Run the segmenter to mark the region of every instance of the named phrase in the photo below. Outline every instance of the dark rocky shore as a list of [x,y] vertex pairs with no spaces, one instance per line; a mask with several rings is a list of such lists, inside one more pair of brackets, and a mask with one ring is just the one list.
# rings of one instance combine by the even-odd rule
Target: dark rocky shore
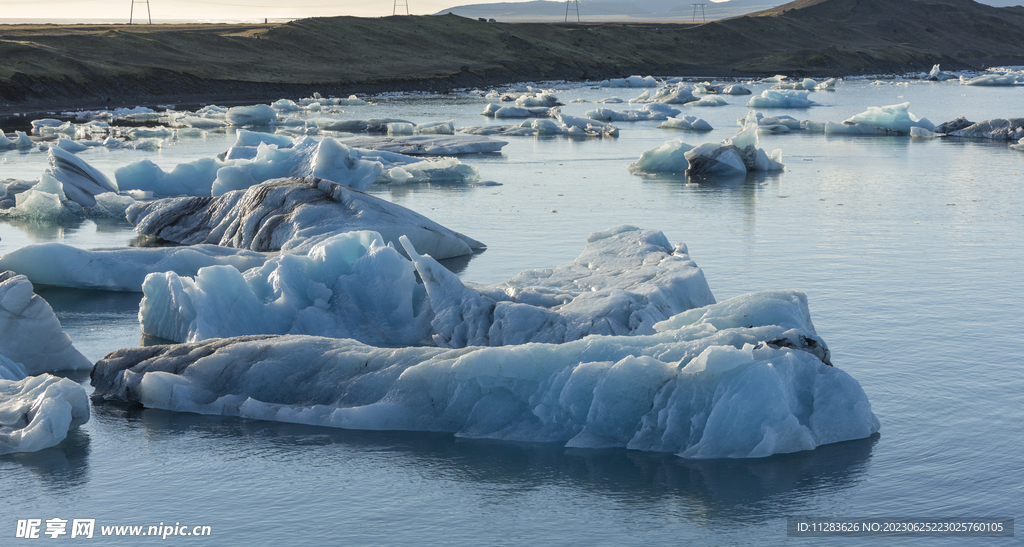
[[490,23],[451,15],[370,18],[316,18],[271,25],[0,25],[0,114],[142,105],[241,104],[307,96],[316,90],[325,95],[421,90],[441,91],[522,81],[599,79],[644,74],[733,78],[766,76],[781,73],[793,76],[835,76],[926,71],[939,62],[944,70],[960,70],[1005,64],[1024,64],[1024,7],[996,8],[967,0],[799,0],[768,11],[702,24],[615,24]]

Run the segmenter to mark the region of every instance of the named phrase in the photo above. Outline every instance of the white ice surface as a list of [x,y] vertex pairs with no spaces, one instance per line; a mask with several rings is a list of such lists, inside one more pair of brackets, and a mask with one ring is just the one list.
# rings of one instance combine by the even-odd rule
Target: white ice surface
[[304,334],[353,339],[377,345],[420,345],[429,341],[430,311],[424,286],[417,284],[412,264],[374,232],[350,232],[334,236],[316,245],[304,256],[284,254],[271,259],[261,266],[242,273],[228,266],[203,267],[191,278],[172,273],[153,273],[145,279],[139,317],[143,333],[180,342],[189,342],[247,334]]
[[691,130],[700,131],[710,131],[714,129],[708,122],[695,116],[687,115],[671,118],[669,118],[659,125],[658,128]]
[[267,255],[252,251],[206,244],[177,247],[128,248],[83,250],[59,243],[52,242],[28,245],[0,257],[0,271],[9,270],[24,275],[35,284],[75,288],[131,292],[141,292],[143,282],[148,274],[156,272],[173,272],[183,276],[193,276],[203,267],[217,265],[230,266],[242,271],[260,266],[268,259]]
[[31,282],[24,276],[7,271],[0,271],[0,355],[23,365],[29,375],[62,370],[80,370],[92,368],[92,363],[74,348],[70,339],[63,331],[59,321],[46,301],[35,293]]
[[662,103],[650,103],[644,105],[640,110],[634,110],[618,111],[606,108],[601,108],[594,110],[588,111],[584,114],[588,118],[601,121],[630,121],[653,120],[664,120],[679,114],[679,110]]
[[819,104],[808,99],[808,92],[804,91],[767,89],[763,91],[761,95],[752,97],[748,102],[746,106],[749,108],[806,108]]
[[[0,372],[0,454],[38,451],[58,444],[66,438],[68,431],[88,421],[90,413],[88,400],[84,389],[74,381],[45,374],[31,376],[17,380],[4,379],[4,375]],[[5,368],[0,354],[0,370]]]
[[107,192],[118,193],[118,187],[113,183],[102,173],[77,156],[58,147],[50,147],[49,152],[49,167],[44,173],[61,182],[67,198],[85,207],[92,207],[96,204],[95,195]]
[[918,118],[908,111],[910,103],[906,102],[900,104],[878,107],[868,107],[867,111],[853,116],[843,122],[845,124],[857,124],[866,125],[905,134],[909,134],[911,127],[919,127],[932,131],[936,128],[929,120]]
[[672,139],[657,148],[643,152],[637,161],[629,165],[628,169],[632,172],[676,172],[681,173],[687,170],[689,163],[684,154],[694,148],[680,139]]
[[962,85],[975,86],[1012,86],[1021,81],[1021,77],[1014,74],[986,74],[969,79],[961,76],[960,79]]
[[823,363],[824,345],[814,333],[804,294],[792,291],[752,293],[680,315],[662,326],[660,333],[636,336],[594,336],[562,344],[538,344],[450,350],[430,347],[377,348],[349,340],[302,336],[222,338],[199,345],[135,348],[118,351],[98,363],[92,379],[99,398],[141,402],[145,407],[355,429],[446,431],[464,437],[559,443],[578,448],[625,447],[638,450],[672,452],[688,458],[756,457],[812,449],[818,445],[871,436],[880,426],[860,385],[846,373]]

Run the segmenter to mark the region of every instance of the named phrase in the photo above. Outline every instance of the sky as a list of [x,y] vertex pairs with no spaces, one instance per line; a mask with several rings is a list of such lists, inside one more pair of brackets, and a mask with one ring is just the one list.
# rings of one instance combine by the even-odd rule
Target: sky
[[[242,20],[289,19],[323,16],[351,15],[365,17],[391,16],[395,5],[395,0],[295,0],[288,2],[269,0],[149,0],[149,9],[154,20],[167,19],[234,21]],[[110,22],[127,21],[133,7],[132,0],[0,0],[0,19],[103,19]],[[411,14],[429,14],[462,4],[487,2],[487,0],[398,0],[407,3]],[[141,0],[135,0],[134,12],[145,16],[147,5]]]

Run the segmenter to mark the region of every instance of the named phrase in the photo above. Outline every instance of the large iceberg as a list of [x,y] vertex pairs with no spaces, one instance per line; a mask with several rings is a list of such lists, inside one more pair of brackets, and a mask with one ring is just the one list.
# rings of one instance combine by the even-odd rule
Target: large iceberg
[[141,292],[143,282],[148,274],[156,272],[172,272],[184,276],[192,276],[205,266],[224,265],[243,271],[260,266],[268,259],[267,255],[253,251],[210,245],[198,245],[167,247],[101,249],[85,250],[54,242],[27,245],[0,257],[0,271],[9,270],[23,275],[36,284],[74,288],[132,292]]
[[949,136],[958,137],[981,138],[1012,141],[1024,138],[1024,118],[996,119],[987,120],[980,122],[971,122],[962,117],[955,120],[941,124],[934,129],[935,132]]
[[423,347],[378,348],[351,340],[301,336],[252,336],[211,340],[203,343],[118,350],[97,363],[91,376],[96,399],[132,402],[151,408],[370,430],[421,430],[451,432],[463,437],[561,443],[578,448],[624,447],[637,450],[671,452],[687,458],[757,457],[812,449],[819,445],[869,437],[880,428],[861,386],[845,372],[827,365],[828,350],[814,332],[804,295],[793,290],[751,294],[683,313],[657,326],[658,333],[638,336],[593,336],[567,343],[450,349]]
[[473,250],[485,248],[482,243],[446,228],[416,212],[347,187],[314,177],[272,180],[243,190],[232,191],[216,198],[202,197],[173,198],[134,204],[125,214],[138,233],[155,236],[173,242],[191,245],[205,243],[257,251],[283,251],[304,255],[315,245],[335,234],[350,231],[371,230],[380,233],[385,241],[397,246],[399,236],[407,235],[419,249],[439,259],[472,254]]
[[65,194],[67,198],[85,207],[91,207],[95,205],[97,195],[109,192],[118,193],[118,187],[107,178],[104,174],[73,154],[58,147],[50,147],[49,152],[49,167],[44,173],[61,183]]
[[17,365],[0,355],[0,455],[21,452],[33,452],[56,445],[65,439],[69,431],[88,421],[90,415],[88,399],[84,389],[73,381],[46,374],[17,378],[11,378],[18,375]]
[[26,374],[32,375],[61,370],[82,370],[92,368],[92,363],[74,347],[48,303],[41,297],[35,294],[32,284],[25,276],[4,270],[0,275],[0,348],[0,355],[23,365]]
[[[144,333],[180,342],[250,334],[309,334],[333,337],[348,337],[377,345],[418,345],[432,343],[446,347],[517,344],[533,341],[562,342],[593,334],[620,334],[653,333],[653,324],[681,311],[715,302],[699,268],[685,255],[685,245],[670,246],[661,232],[624,227],[592,234],[583,253],[575,262],[550,269],[526,271],[496,286],[468,286],[431,258],[418,255],[408,240],[402,239],[412,263],[373,232],[354,232],[337,235],[313,247],[306,256],[283,255],[243,274],[230,268],[204,268],[192,279],[169,273],[147,277],[139,316]],[[424,283],[418,285],[413,265]]]

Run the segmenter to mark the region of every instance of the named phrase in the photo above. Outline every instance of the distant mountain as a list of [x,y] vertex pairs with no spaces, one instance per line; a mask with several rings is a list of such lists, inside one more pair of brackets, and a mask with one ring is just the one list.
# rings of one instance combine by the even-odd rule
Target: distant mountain
[[[688,22],[702,20],[702,12],[694,7],[694,3],[704,3],[703,18],[707,20],[723,19],[771,9],[783,5],[785,1],[759,0],[729,0],[722,2],[707,0],[638,0],[618,2],[595,0],[580,0],[579,5],[579,16],[583,21],[596,22],[604,21],[633,22]],[[507,2],[461,5],[439,11],[436,15],[452,13],[463,17],[493,19],[504,22],[540,22],[551,21],[576,20],[576,6],[563,1],[547,0],[533,0],[521,2]],[[987,0],[979,3],[997,7],[1012,6],[1024,4],[1024,0]]]

